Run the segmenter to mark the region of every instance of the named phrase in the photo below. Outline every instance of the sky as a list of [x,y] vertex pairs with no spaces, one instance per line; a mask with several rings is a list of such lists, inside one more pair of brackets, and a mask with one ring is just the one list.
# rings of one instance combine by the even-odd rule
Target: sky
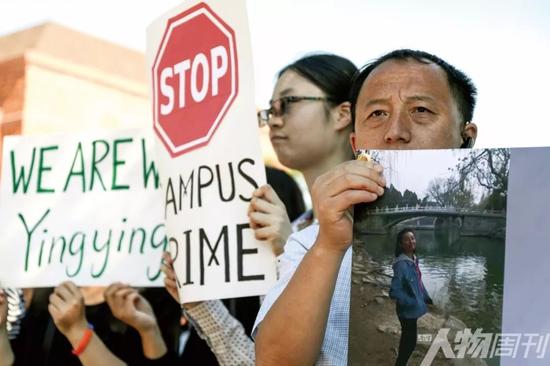
[[[431,181],[436,178],[447,178],[454,175],[448,168],[455,168],[459,159],[468,155],[469,151],[462,149],[456,149],[452,150],[428,150],[406,151],[400,151],[396,154],[391,151],[378,151],[381,161],[379,161],[384,167],[384,176],[387,182],[387,186],[394,185],[402,194],[407,189],[416,193],[420,199],[424,198],[427,189]],[[475,198],[480,198],[478,193]]]
[[[470,76],[478,88],[478,101],[473,121],[479,125],[478,147],[550,146],[550,119],[545,107],[550,104],[550,2],[545,0],[477,1],[402,0],[388,1],[366,0],[299,0],[256,1],[248,0],[247,4],[251,36],[255,81],[255,98],[257,107],[265,107],[270,98],[277,71],[293,60],[312,52],[331,52],[347,57],[359,66],[396,48],[408,48],[421,49],[438,55]],[[53,0],[0,1],[0,36],[49,20],[53,21],[136,50],[145,51],[146,28],[154,19],[181,2],[174,0],[137,1],[121,0],[67,1]]]

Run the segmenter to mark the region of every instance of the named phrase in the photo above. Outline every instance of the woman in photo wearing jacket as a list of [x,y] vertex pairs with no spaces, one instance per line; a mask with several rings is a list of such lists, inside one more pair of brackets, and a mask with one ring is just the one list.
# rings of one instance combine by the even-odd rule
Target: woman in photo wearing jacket
[[394,275],[391,282],[390,297],[396,301],[396,310],[401,326],[401,336],[399,346],[398,356],[395,364],[396,366],[407,365],[408,360],[416,347],[417,337],[417,320],[427,312],[427,304],[433,304],[432,300],[428,294],[422,280],[422,276],[420,271],[416,254],[416,243],[415,234],[412,229],[404,229],[398,232],[395,253],[395,259],[393,265]]

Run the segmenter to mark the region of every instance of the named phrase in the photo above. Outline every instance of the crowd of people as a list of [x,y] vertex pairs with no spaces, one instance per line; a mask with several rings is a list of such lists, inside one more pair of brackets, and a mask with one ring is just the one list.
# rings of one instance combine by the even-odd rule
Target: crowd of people
[[[135,289],[126,284],[115,283],[106,288],[77,286],[68,281],[53,289],[7,289],[0,294],[0,365],[148,365],[218,364],[225,365],[345,365],[347,360],[351,276],[352,208],[354,204],[373,201],[384,194],[385,182],[383,168],[375,162],[352,160],[357,149],[426,149],[472,147],[478,129],[472,120],[477,90],[466,75],[437,56],[424,52],[404,49],[390,52],[358,70],[350,60],[331,54],[315,54],[304,57],[283,68],[279,73],[268,109],[258,112],[259,125],[269,125],[271,143],[281,164],[303,173],[314,207],[306,212],[297,185],[274,171],[268,172],[268,184],[255,190],[247,214],[257,239],[265,241],[277,255],[279,280],[264,298],[217,300],[189,303],[179,298],[172,258],[165,252],[162,260],[165,288]],[[410,312],[395,289],[391,294],[397,300],[398,314],[404,331],[397,364],[405,365],[410,354],[412,327],[421,312]],[[399,256],[395,279],[415,260],[409,242],[398,240]]]

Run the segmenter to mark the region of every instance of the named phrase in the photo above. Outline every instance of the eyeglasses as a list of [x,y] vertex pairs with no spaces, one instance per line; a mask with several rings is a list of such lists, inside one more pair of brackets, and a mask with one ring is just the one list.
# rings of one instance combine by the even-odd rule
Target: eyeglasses
[[287,96],[274,100],[270,101],[270,109],[261,110],[257,113],[258,121],[260,127],[267,125],[272,117],[282,117],[287,113],[288,109],[288,105],[291,103],[296,103],[302,101],[332,101],[332,99],[325,97],[303,96]]

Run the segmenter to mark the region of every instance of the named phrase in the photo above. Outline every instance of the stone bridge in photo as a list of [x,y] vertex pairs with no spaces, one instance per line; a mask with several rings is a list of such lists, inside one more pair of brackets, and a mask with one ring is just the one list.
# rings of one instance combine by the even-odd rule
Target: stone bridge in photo
[[358,232],[364,234],[389,234],[395,226],[404,223],[409,227],[419,230],[450,231],[456,232],[461,236],[477,236],[504,237],[506,222],[506,211],[485,210],[470,208],[423,206],[404,206],[400,207],[391,207],[367,209],[360,214]]

